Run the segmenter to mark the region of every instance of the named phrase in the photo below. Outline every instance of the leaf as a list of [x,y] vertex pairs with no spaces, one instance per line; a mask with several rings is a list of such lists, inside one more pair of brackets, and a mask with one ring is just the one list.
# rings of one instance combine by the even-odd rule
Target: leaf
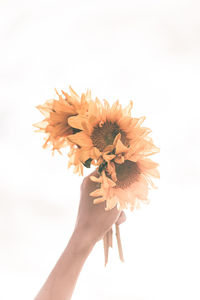
[[90,157],[88,160],[86,160],[83,164],[86,168],[90,168],[92,160]]
[[99,166],[98,171],[101,175],[101,173],[102,171],[106,169],[107,165],[107,162],[104,162]]

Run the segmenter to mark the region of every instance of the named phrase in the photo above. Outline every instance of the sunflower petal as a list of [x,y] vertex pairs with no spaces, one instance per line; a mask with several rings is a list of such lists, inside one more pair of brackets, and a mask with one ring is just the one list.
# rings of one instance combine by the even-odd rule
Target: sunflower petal
[[83,116],[77,115],[78,116],[73,116],[69,118],[68,119],[68,124],[72,127],[77,129],[84,130],[84,127],[82,125],[83,122],[87,121],[87,118]]
[[128,148],[122,143],[120,139],[118,139],[116,145],[116,149],[115,153],[117,154],[125,152],[125,154],[128,150]]
[[96,182],[102,182],[102,177],[101,176],[99,177],[98,178],[92,175],[93,176],[90,176],[91,181]]
[[113,144],[116,148],[116,145],[119,139],[120,140],[121,139],[121,135],[122,134],[118,133],[115,138]]
[[96,204],[100,203],[105,201],[105,198],[103,197],[99,197],[101,198],[97,198],[93,200],[93,203]]
[[80,148],[82,149],[79,151],[79,160],[84,163],[86,161],[91,157],[90,153],[90,149],[86,150],[88,149],[84,149]]
[[110,161],[116,157],[116,155],[110,154],[112,155],[104,154],[103,155],[104,160],[108,162],[109,161]]
[[71,86],[69,86],[69,89],[71,94],[75,100],[79,103],[80,102],[80,98],[77,93],[73,90]]
[[111,198],[108,200],[108,198],[106,202],[106,206],[105,210],[110,210],[116,206],[117,205],[117,201],[115,197]]
[[90,196],[94,196],[94,197],[98,196],[102,196],[104,193],[102,189],[98,189],[94,191],[89,194]]
[[131,111],[133,106],[133,103],[130,99],[130,102],[123,110],[124,115],[130,116],[131,115]]
[[92,155],[94,159],[98,160],[101,155],[101,153],[98,148],[94,147],[93,149],[92,147]]
[[114,145],[108,145],[103,151],[104,153],[108,153],[113,151],[114,147]]
[[117,164],[121,164],[124,163],[125,159],[124,160],[124,156],[119,156],[114,159],[114,160]]
[[82,147],[86,147],[88,148],[93,145],[92,144],[92,143],[88,136],[83,132],[78,132],[78,133],[71,135],[70,135],[66,138],[71,142]]

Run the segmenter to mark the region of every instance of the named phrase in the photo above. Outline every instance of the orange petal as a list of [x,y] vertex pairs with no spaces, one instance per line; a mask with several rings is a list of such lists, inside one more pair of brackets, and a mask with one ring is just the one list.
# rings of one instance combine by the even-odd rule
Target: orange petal
[[125,161],[124,156],[120,156],[122,157],[116,157],[114,161],[119,164],[120,164],[124,163],[124,159]]
[[82,130],[84,130],[83,126],[82,125],[82,124],[85,120],[87,123],[87,118],[83,116],[77,115],[78,116],[73,116],[69,118],[68,119],[68,123],[71,127],[76,128]]
[[131,111],[133,106],[133,103],[130,99],[130,102],[123,110],[124,115],[130,116],[131,115]]
[[102,177],[101,176],[99,177],[98,178],[92,175],[91,177],[90,175],[90,179],[94,182],[102,182]]
[[91,90],[88,89],[86,93],[86,97],[87,101],[91,99]]
[[147,169],[151,169],[156,168],[159,164],[155,162],[150,159],[146,158],[147,159],[139,160],[138,163],[139,166],[142,170]]
[[106,146],[106,147],[103,151],[104,153],[108,152],[107,153],[111,152],[114,148],[114,146],[113,145],[110,145]]
[[75,102],[79,104],[80,102],[80,98],[77,93],[73,90],[71,86],[69,86],[69,88],[70,92],[74,99],[72,99],[77,101]]
[[116,172],[114,163],[112,162],[108,162],[107,169],[109,174],[110,174],[113,181],[116,182],[117,180]]
[[118,139],[116,145],[116,152],[115,153],[117,154],[125,152],[125,154],[128,150],[128,148],[122,143],[120,139]]
[[116,156],[115,155],[111,155],[103,154],[103,157],[105,161],[109,161],[115,158]]
[[114,140],[113,144],[115,147],[119,139],[120,140],[121,139],[121,135],[122,134],[118,133]]
[[112,197],[114,198],[110,198],[109,201],[107,198],[106,202],[106,206],[105,210],[110,210],[116,206],[117,202],[116,197]]
[[93,154],[95,159],[98,159],[101,155],[101,153],[98,148],[94,147],[93,150]]
[[92,114],[89,118],[89,122],[92,127],[95,126],[98,121],[96,117],[93,115]]
[[90,136],[92,131],[92,129],[88,122],[84,121],[82,121],[81,124],[83,129],[86,133],[89,137]]
[[99,197],[101,198],[97,198],[93,200],[93,203],[96,204],[100,203],[105,201],[105,198],[103,197]]
[[70,135],[67,137],[69,141],[71,141],[73,143],[82,147],[91,147],[92,145],[92,143],[88,136],[83,132],[78,132],[78,133],[71,135]]
[[85,149],[81,149],[79,153],[79,160],[84,163],[85,161],[89,159],[91,155],[90,154],[90,150]]
[[89,194],[89,195],[94,197],[98,196],[102,196],[104,193],[102,189],[98,189],[94,191]]
[[46,117],[49,117],[50,113],[51,111],[52,113],[52,107],[49,107],[47,102],[43,105],[39,105],[35,107]]
[[105,171],[102,172],[103,183],[102,184],[103,188],[107,189],[111,187],[113,187],[117,184],[116,183],[106,176]]
[[48,125],[48,122],[46,121],[43,121],[33,124],[33,126],[41,129],[45,129]]

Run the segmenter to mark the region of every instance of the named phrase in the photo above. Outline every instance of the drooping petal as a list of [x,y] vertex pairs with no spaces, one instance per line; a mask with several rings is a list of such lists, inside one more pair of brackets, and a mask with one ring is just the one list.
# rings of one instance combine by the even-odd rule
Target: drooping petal
[[89,159],[91,158],[90,151],[90,149],[87,150],[87,148],[82,148],[84,149],[81,148],[79,152],[79,160],[84,163],[85,162]]
[[77,129],[84,130],[83,126],[82,125],[83,122],[87,122],[87,118],[84,116],[76,115],[78,116],[73,116],[68,118],[68,124],[72,127]]
[[124,153],[128,152],[128,148],[122,143],[120,139],[118,139],[116,145],[116,149],[115,153],[117,154],[121,153],[125,152]]
[[101,153],[98,148],[94,147],[92,148],[93,154],[94,159],[98,160],[101,155]]
[[119,139],[120,141],[121,137],[121,133],[118,133],[115,138],[113,144],[116,148],[116,145]]
[[100,203],[105,201],[105,198],[103,197],[99,197],[101,198],[97,198],[93,200],[93,203],[96,204]]
[[99,182],[97,183],[102,182],[102,177],[100,176],[101,177],[90,176],[90,179],[94,182]]
[[80,146],[81,147],[88,147],[92,146],[92,143],[88,136],[82,131],[75,134],[71,135],[70,135],[67,137],[69,141],[70,141],[75,144]]
[[116,157],[116,155],[110,154],[111,155],[105,154],[103,154],[103,158],[106,162],[110,161]]
[[122,156],[117,156],[114,160],[117,164],[121,164],[124,163],[125,159],[124,156],[120,155]]
[[98,189],[90,193],[90,196],[97,197],[98,196],[102,196],[104,193],[102,189]]
[[108,199],[106,202],[106,206],[105,210],[110,210],[116,206],[117,205],[117,201],[116,197],[115,197]]
[[114,182],[118,181],[117,180],[116,172],[115,167],[115,166],[114,162],[109,161],[107,165],[107,169],[108,173],[111,177]]

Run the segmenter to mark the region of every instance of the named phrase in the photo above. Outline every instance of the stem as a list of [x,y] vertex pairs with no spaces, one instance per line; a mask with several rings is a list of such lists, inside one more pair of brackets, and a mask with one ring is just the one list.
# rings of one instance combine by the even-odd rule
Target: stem
[[123,252],[122,247],[120,235],[119,225],[115,224],[116,230],[116,235],[118,247],[119,256],[121,261],[124,262]]
[[103,239],[104,249],[105,265],[106,266],[108,262],[108,259],[109,247],[112,247],[113,244],[112,241],[113,232],[112,227],[105,235]]

